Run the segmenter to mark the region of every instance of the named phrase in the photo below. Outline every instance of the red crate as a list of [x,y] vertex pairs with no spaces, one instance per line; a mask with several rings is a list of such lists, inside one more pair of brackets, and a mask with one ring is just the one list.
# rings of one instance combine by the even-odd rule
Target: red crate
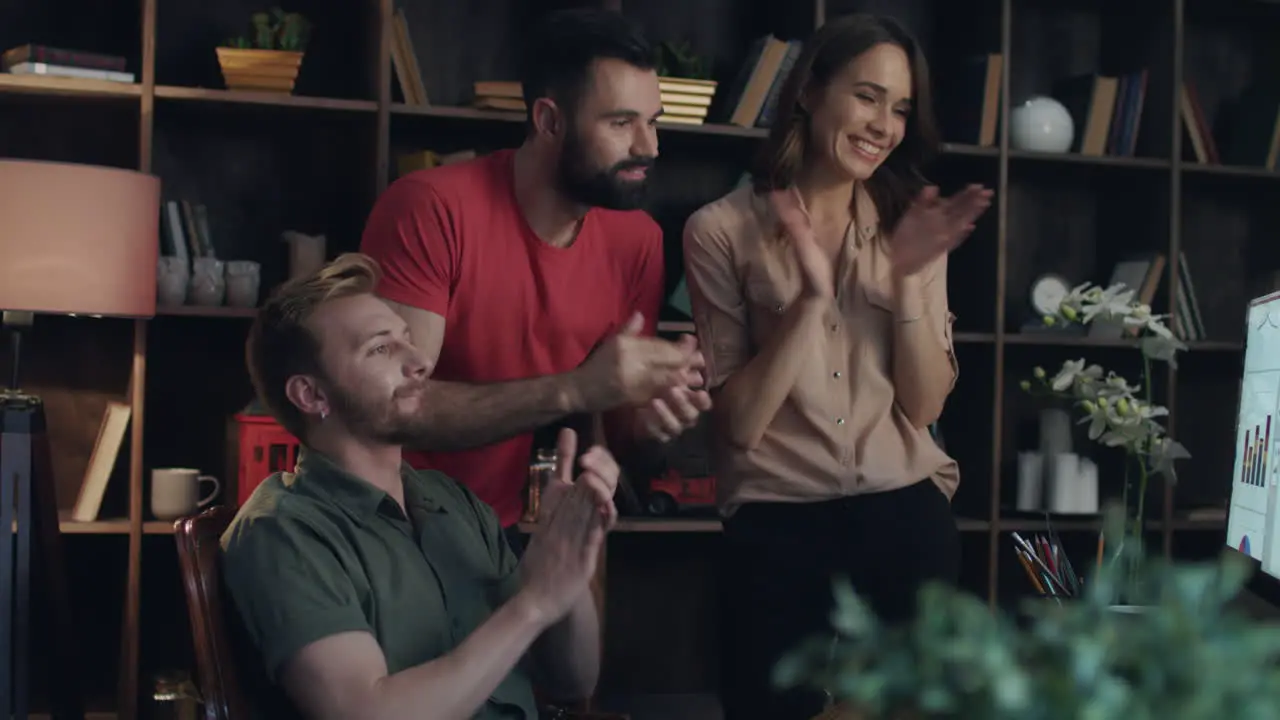
[[235,415],[238,456],[236,486],[237,490],[236,499],[237,505],[242,505],[261,482],[273,473],[280,471],[292,471],[296,463],[300,443],[293,435],[278,424],[270,415],[242,414]]

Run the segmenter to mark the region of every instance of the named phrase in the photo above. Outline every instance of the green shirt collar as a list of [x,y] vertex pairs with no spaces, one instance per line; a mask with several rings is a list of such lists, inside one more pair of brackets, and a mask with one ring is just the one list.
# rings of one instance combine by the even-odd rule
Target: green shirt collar
[[[358,520],[366,520],[378,514],[394,510],[394,516],[401,517],[394,499],[385,491],[343,469],[331,458],[307,446],[299,448],[298,462],[292,482],[301,483],[299,489],[333,501],[342,506]],[[429,512],[445,512],[445,503],[437,489],[427,482],[407,463],[401,462],[401,472],[407,508],[417,507]]]

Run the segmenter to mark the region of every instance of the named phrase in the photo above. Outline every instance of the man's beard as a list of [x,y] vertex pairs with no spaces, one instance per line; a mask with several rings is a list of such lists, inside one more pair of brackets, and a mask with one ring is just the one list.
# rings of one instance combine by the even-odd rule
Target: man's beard
[[363,400],[328,382],[326,392],[335,417],[340,418],[343,425],[351,434],[365,440],[387,445],[409,445],[421,437],[424,432],[424,421],[420,415],[408,415],[400,411],[397,399],[406,394],[421,391],[418,386],[401,388],[392,399],[376,401]]
[[569,128],[558,167],[558,180],[560,188],[572,201],[591,207],[600,207],[613,210],[633,210],[642,207],[647,197],[649,182],[648,176],[638,181],[623,180],[618,175],[620,171],[640,168],[651,170],[654,163],[653,158],[629,158],[602,170],[591,166],[589,156],[576,128]]

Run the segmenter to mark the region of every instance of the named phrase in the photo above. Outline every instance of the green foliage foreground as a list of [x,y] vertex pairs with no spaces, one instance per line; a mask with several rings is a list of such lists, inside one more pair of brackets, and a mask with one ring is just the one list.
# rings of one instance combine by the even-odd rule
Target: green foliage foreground
[[[1212,562],[1174,563],[1148,556],[1132,537],[1112,554],[1088,582],[1082,598],[1059,603],[1044,599],[1027,601],[1023,623],[1002,612],[993,612],[983,600],[961,590],[935,584],[922,589],[916,622],[895,628],[883,625],[847,582],[837,582],[832,636],[811,639],[779,663],[774,674],[778,685],[822,688],[847,710],[832,717],[902,719],[945,718],[987,720],[1271,720],[1280,716],[1280,627],[1253,621],[1228,605],[1251,575],[1251,562],[1231,552]],[[1149,602],[1140,607],[1116,606],[1114,600],[1135,582]],[[1124,512],[1114,507],[1107,512],[1107,532],[1112,538],[1124,535]]]

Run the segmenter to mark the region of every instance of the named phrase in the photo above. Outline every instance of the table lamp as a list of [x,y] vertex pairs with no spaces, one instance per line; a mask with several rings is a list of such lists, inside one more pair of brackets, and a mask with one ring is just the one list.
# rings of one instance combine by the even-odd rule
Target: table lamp
[[53,694],[54,718],[83,717],[84,712],[70,623],[71,615],[43,404],[38,397],[19,388],[22,331],[40,314],[149,318],[155,314],[159,230],[160,182],[156,177],[131,170],[77,164],[0,158],[0,310],[12,340],[12,367],[8,385],[0,390],[0,699],[0,716],[28,717],[33,553],[48,590],[49,613],[52,617],[52,656],[60,675],[72,683]]

